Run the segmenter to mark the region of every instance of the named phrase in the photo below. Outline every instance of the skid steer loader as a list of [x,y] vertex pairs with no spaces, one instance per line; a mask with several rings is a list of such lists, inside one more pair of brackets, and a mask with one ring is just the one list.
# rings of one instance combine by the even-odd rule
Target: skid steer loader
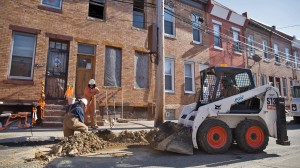
[[[286,124],[284,99],[280,97],[278,89],[270,84],[258,87],[255,86],[250,69],[231,67],[225,67],[217,66],[211,67],[200,72],[201,87],[198,101],[194,103],[184,106],[177,123],[167,122],[163,123],[152,137],[148,139],[152,147],[158,150],[167,151],[192,155],[194,149],[202,149],[208,153],[223,153],[227,151],[232,143],[236,143],[244,151],[248,153],[258,153],[264,150],[268,144],[269,136],[277,138],[276,143],[282,145],[290,145],[287,134]],[[224,85],[224,81],[226,81],[238,90],[238,92],[230,90]],[[223,92],[230,93],[234,95],[224,95]]]

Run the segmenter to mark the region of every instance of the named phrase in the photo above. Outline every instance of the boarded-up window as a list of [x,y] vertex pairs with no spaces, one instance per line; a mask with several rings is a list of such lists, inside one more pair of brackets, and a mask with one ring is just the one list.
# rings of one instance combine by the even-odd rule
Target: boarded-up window
[[105,65],[105,69],[104,84],[106,86],[120,87],[121,85],[121,49],[110,47],[106,47]]
[[135,52],[135,69],[134,73],[135,77],[135,87],[138,88],[148,88],[148,56],[146,54],[139,52]]

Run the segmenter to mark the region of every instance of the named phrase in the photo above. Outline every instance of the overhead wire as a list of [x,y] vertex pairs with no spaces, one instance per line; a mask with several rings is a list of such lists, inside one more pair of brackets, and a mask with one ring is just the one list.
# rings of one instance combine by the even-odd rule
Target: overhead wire
[[[175,13],[165,8],[166,11],[173,16],[178,19],[188,24],[193,26],[193,24],[190,19],[191,18],[185,18],[185,17]],[[204,31],[208,34],[210,35],[214,35],[215,31],[213,30],[209,27],[201,24],[201,26],[199,29]],[[242,44],[255,49],[256,50],[261,51],[272,55],[275,54],[268,51],[265,51],[262,49],[255,47],[257,46],[252,46],[246,43],[239,40],[235,42],[238,42]],[[216,32],[218,33],[227,40],[234,40],[233,37],[227,35],[221,32]],[[149,3],[145,1],[144,2],[144,7],[152,8],[156,8],[153,3]],[[130,4],[133,4],[134,2],[130,0],[131,1],[123,0],[110,0],[112,1]],[[25,7],[37,10],[37,9],[30,6],[24,4],[18,1],[14,0],[11,0]],[[277,55],[284,60],[286,59],[286,57],[279,54]],[[262,46],[264,44],[254,41],[253,39],[253,42]],[[243,36],[240,34],[239,33],[239,37],[244,37],[242,38],[247,39],[247,37]],[[134,21],[126,20],[120,20],[123,21],[133,22]],[[291,60],[291,59],[288,61],[296,63],[298,64],[298,62],[292,61]],[[267,48],[272,50],[274,49],[268,46],[267,47]],[[228,30],[230,33],[230,30],[226,29],[225,29],[222,27],[223,30]],[[207,28],[208,29],[202,29],[203,26]],[[294,56],[289,54],[289,57],[293,57]],[[279,53],[285,53],[278,50]],[[45,13],[49,11],[45,11],[41,10]],[[70,18],[74,19],[75,18],[69,17]],[[140,1],[142,0],[138,0],[136,1]],[[74,10],[73,10],[74,12],[76,11]],[[77,9],[76,12],[78,12]],[[192,12],[190,11],[189,11],[190,13]],[[142,8],[137,8],[140,9]],[[212,33],[214,34],[209,34]],[[70,10],[69,8],[68,10]],[[147,23],[149,23],[148,21]],[[208,32],[210,33],[207,33]]]

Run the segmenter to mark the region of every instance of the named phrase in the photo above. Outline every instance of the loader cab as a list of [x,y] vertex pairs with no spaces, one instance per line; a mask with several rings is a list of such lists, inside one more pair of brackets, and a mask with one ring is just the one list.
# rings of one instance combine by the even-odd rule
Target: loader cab
[[[207,104],[216,101],[220,100],[224,98],[229,97],[228,95],[224,97],[223,93],[228,92],[228,88],[225,87],[228,86],[228,83],[234,87],[237,88],[238,92],[229,91],[235,94],[236,94],[244,92],[249,90],[255,88],[254,82],[253,80],[251,71],[248,69],[233,67],[227,67],[215,66],[206,69],[200,72],[200,76],[201,86],[199,99],[198,104],[199,102],[199,106]],[[226,85],[225,83],[226,80]]]

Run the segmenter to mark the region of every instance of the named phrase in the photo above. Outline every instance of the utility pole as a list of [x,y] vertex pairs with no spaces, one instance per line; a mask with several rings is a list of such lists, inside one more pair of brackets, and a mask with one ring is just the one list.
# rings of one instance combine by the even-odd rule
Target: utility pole
[[157,56],[158,62],[156,74],[156,100],[155,117],[154,126],[157,127],[163,123],[164,122],[165,106],[165,78],[164,73],[165,70],[164,65],[165,61],[164,54],[164,0],[156,0],[156,18],[158,29],[157,34],[158,32],[157,43]]

